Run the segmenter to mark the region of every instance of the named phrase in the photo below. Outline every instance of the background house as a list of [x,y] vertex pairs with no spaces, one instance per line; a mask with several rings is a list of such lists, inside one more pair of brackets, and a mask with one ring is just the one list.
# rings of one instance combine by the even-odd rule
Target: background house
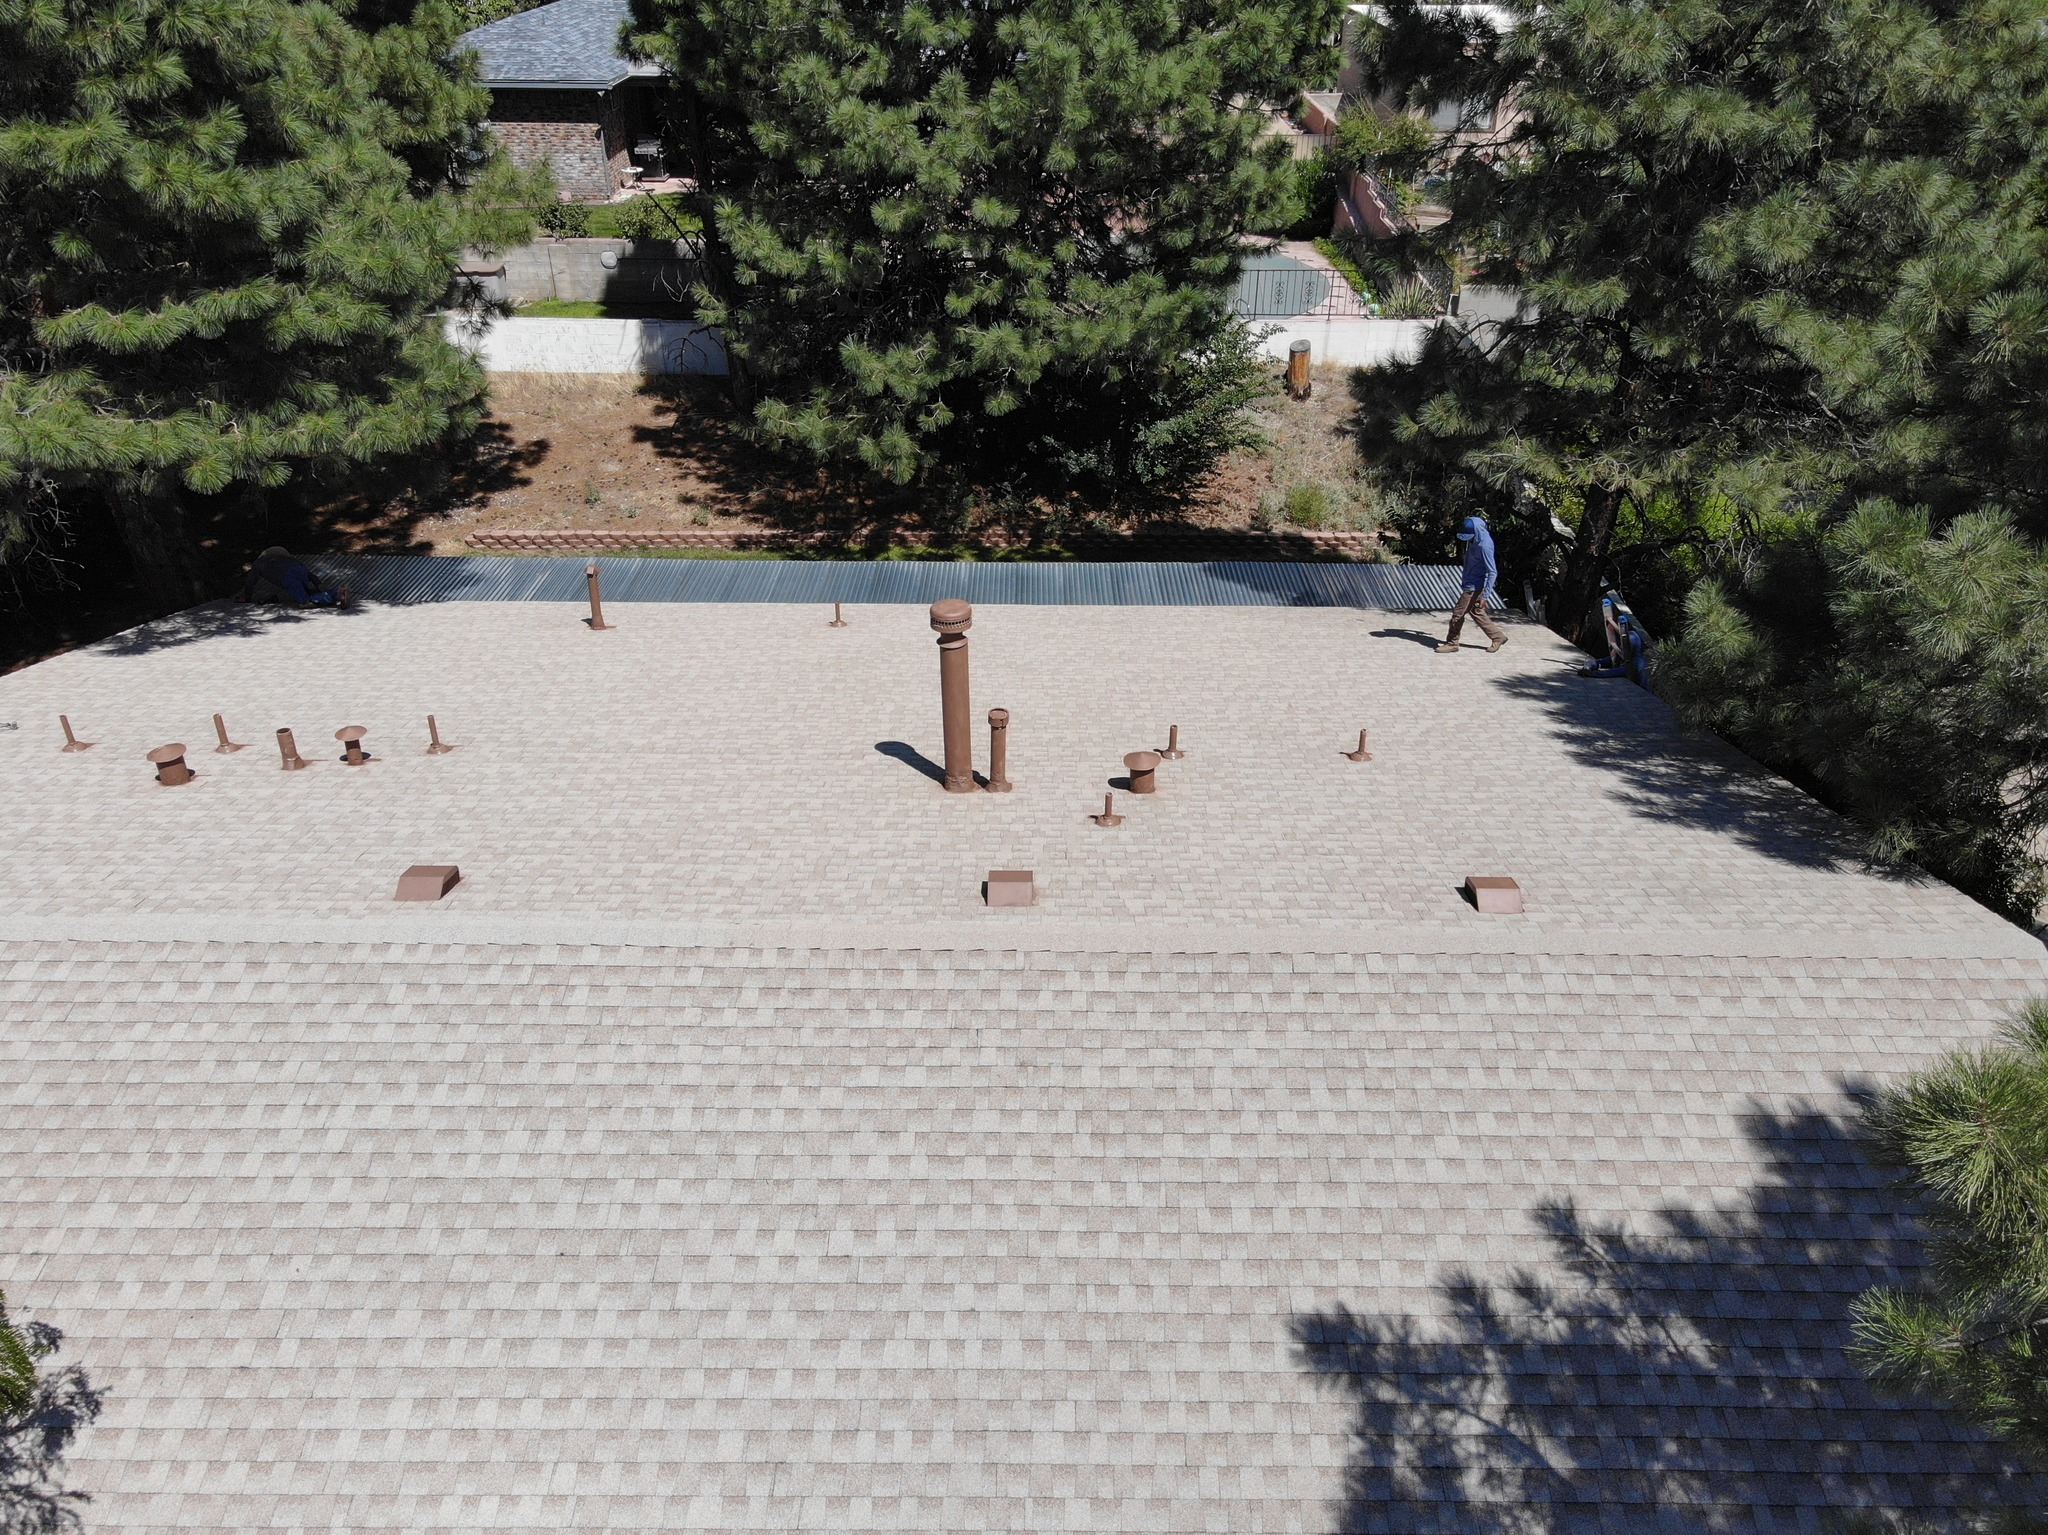
[[492,92],[491,124],[518,165],[546,162],[552,165],[560,195],[567,201],[606,201],[637,180],[640,170],[658,169],[659,143],[655,105],[659,66],[626,59],[619,38],[629,18],[629,0],[555,0],[551,3],[472,30],[461,41],[479,56],[481,80]]
[[[1359,30],[1365,24],[1383,19],[1383,13],[1373,4],[1348,5],[1340,41],[1345,62],[1334,91],[1304,93],[1301,108],[1304,126],[1312,135],[1334,135],[1339,118],[1349,111],[1371,111],[1383,117],[1404,109],[1393,92],[1368,93],[1356,55]],[[1337,200],[1335,234],[1356,232],[1380,240],[1412,227],[1432,228],[1448,217],[1448,210],[1426,199],[1403,211],[1398,197],[1368,172],[1351,173]],[[1504,141],[1524,117],[1519,105],[1511,99],[1497,102],[1444,100],[1431,103],[1424,115],[1449,148],[1463,149]],[[1503,34],[1512,28],[1515,18],[1502,6],[1483,3],[1452,3],[1425,8],[1456,15],[1463,20],[1482,22]]]

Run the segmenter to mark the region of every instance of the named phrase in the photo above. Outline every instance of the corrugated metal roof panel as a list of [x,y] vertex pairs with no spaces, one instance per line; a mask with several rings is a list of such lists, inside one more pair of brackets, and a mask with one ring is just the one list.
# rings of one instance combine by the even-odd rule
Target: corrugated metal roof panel
[[[1455,602],[1459,589],[1459,566],[1226,561],[1204,562],[1054,562],[980,563],[598,558],[607,602],[927,603],[949,595],[984,604],[1172,606],[1327,606],[1400,611],[1444,610]],[[586,557],[521,557],[356,556],[321,561],[364,598],[395,603],[442,601],[582,601]]]

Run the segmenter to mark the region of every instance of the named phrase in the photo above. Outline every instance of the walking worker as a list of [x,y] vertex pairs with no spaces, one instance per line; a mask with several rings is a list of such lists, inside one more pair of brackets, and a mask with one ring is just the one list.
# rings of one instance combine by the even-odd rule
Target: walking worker
[[1444,642],[1435,647],[1438,653],[1452,653],[1460,650],[1459,639],[1465,619],[1470,616],[1490,642],[1489,653],[1496,652],[1508,642],[1508,634],[1489,618],[1487,610],[1490,601],[1497,602],[1495,590],[1498,575],[1493,541],[1483,518],[1470,515],[1461,525],[1457,538],[1465,545],[1460,596],[1450,615],[1448,632]]

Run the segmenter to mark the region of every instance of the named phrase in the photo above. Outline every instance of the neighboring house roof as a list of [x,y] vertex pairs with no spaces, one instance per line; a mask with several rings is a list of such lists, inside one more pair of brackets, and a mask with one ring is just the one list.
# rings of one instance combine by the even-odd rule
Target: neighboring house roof
[[551,3],[466,32],[458,45],[473,49],[481,59],[481,83],[493,88],[562,88],[609,89],[629,78],[658,75],[658,65],[626,59],[621,48],[621,31],[630,19],[630,0],[555,0]]
[[[1425,4],[1421,8],[1426,11],[1456,12],[1462,17],[1474,17],[1485,20],[1498,32],[1505,33],[1511,30],[1515,23],[1515,16],[1507,7],[1488,3],[1457,3]],[[1384,21],[1388,15],[1382,6],[1369,3],[1354,3],[1345,8],[1351,14]]]

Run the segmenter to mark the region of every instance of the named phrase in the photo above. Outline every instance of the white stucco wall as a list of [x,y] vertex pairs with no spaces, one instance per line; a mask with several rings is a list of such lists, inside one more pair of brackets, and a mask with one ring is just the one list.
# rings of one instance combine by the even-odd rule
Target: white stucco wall
[[[449,338],[479,355],[487,371],[502,372],[724,374],[727,370],[722,340],[716,330],[693,321],[510,318],[492,321],[479,337],[459,317],[448,317]],[[1315,365],[1368,366],[1414,358],[1434,321],[1334,318],[1260,323],[1262,355],[1284,360],[1293,341],[1308,340]]]
[[1426,334],[1437,322],[1433,320],[1399,320],[1338,317],[1329,319],[1305,318],[1282,322],[1256,321],[1255,326],[1268,331],[1260,343],[1261,355],[1284,360],[1295,340],[1309,341],[1313,365],[1369,366],[1413,359],[1418,353]]
[[724,375],[727,370],[722,338],[715,329],[694,321],[599,319],[514,318],[494,320],[478,335],[462,317],[450,315],[446,320],[449,339],[478,355],[488,372],[691,374]]

